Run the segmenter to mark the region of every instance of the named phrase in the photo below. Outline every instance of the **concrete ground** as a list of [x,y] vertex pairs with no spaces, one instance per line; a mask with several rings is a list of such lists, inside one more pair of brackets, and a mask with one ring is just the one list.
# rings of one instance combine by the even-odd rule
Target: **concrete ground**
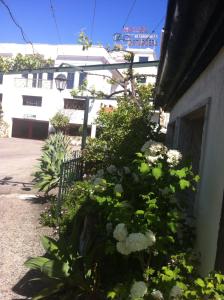
[[36,192],[33,188],[31,173],[35,170],[41,151],[42,141],[0,138],[0,300],[24,299],[25,295],[32,294],[31,288],[27,284],[26,278],[29,277],[29,273],[23,264],[28,257],[35,256],[43,254],[43,250],[40,244],[40,236],[44,234],[50,234],[50,229],[41,227],[39,223],[39,217],[44,205],[39,198],[33,196]]

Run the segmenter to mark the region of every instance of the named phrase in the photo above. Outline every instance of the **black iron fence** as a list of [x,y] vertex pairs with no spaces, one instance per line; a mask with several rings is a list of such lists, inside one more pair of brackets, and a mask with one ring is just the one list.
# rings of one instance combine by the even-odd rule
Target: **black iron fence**
[[61,166],[60,177],[59,187],[58,196],[58,208],[60,209],[64,196],[65,196],[69,189],[74,183],[76,181],[82,180],[84,167],[82,158],[81,153],[81,151],[75,151],[74,153],[74,157],[70,160],[63,162]]

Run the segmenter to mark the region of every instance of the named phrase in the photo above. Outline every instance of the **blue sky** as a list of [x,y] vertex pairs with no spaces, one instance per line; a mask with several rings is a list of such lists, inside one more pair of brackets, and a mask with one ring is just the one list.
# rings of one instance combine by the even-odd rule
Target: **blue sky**
[[[92,29],[93,31],[92,39],[94,43],[100,42],[104,45],[108,44],[113,45],[113,34],[121,31],[133,3],[135,4],[126,24],[128,26],[146,26],[150,32],[156,28],[156,32],[159,36],[164,23],[164,17],[166,13],[167,0],[95,0],[96,4],[94,24],[93,29],[91,25],[93,20],[94,4],[94,0],[51,0],[53,5],[62,43],[67,44],[73,44],[77,43],[78,34],[83,28],[89,36]],[[50,8],[50,0],[4,0],[9,6],[17,21],[22,27],[29,38],[34,43],[44,43],[55,44],[60,43]],[[4,6],[0,3],[0,25],[1,31],[0,38],[0,42],[9,42],[22,43],[24,42],[21,36],[19,29],[15,26],[10,18],[8,13]],[[157,54],[159,49],[157,46]]]

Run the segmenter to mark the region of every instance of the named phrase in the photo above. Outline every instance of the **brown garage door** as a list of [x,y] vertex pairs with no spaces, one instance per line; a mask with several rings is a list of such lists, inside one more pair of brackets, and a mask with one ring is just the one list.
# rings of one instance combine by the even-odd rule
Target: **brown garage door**
[[48,134],[48,132],[49,122],[45,121],[30,120],[26,119],[21,119],[13,118],[12,133],[12,137],[22,138],[37,139],[42,139],[40,140],[47,138]]

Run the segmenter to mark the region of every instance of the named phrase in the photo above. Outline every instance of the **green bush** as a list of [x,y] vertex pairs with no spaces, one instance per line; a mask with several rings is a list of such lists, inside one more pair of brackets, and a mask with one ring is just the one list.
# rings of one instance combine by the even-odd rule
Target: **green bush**
[[[94,139],[88,139],[84,154],[84,160],[89,164],[101,161],[106,166],[113,164],[117,165],[130,163],[134,159],[136,151],[137,153],[144,142],[144,141],[150,138],[154,138],[158,135],[155,129],[155,125],[151,120],[152,108],[149,104],[148,93],[146,99],[142,98],[141,107],[136,103],[125,98],[120,98],[118,101],[118,107],[112,111],[109,112],[103,109],[100,112],[96,122],[98,129],[98,136]],[[152,88],[150,85],[146,91],[150,92]]]
[[34,182],[36,183],[36,187],[41,191],[48,193],[54,188],[58,187],[60,176],[60,169],[62,162],[72,157],[72,153],[71,142],[70,138],[66,136],[61,133],[51,135],[46,141],[42,149],[42,154],[40,160],[39,158],[40,163],[39,164],[38,169],[34,174]]
[[[182,199],[181,192],[190,189],[194,190],[199,178],[192,173],[191,166],[185,166],[181,160],[181,154],[175,150],[168,150],[163,144],[147,141],[132,164],[118,168],[112,165],[103,170],[99,170],[96,175],[85,181],[74,186],[68,195],[62,207],[63,212],[60,223],[62,230],[59,241],[66,240],[64,251],[58,258],[38,264],[35,260],[28,261],[27,266],[34,268],[38,268],[56,284],[52,290],[46,290],[39,299],[53,299],[51,293],[55,295],[56,299],[76,299],[77,295],[82,299],[115,299],[119,300],[134,299],[176,299],[207,300],[224,299],[224,276],[218,273],[210,274],[204,278],[199,275],[198,268],[199,259],[193,250],[194,238],[194,229],[187,214],[187,203],[185,198]],[[57,255],[61,250],[53,249]],[[180,199],[175,199],[178,193]],[[59,267],[59,273],[54,273]],[[64,269],[67,273],[62,275]]]
[[57,112],[52,118],[51,120],[50,118],[50,122],[54,128],[55,128],[56,132],[63,131],[61,132],[65,132],[68,127],[69,123],[69,117],[60,112]]

